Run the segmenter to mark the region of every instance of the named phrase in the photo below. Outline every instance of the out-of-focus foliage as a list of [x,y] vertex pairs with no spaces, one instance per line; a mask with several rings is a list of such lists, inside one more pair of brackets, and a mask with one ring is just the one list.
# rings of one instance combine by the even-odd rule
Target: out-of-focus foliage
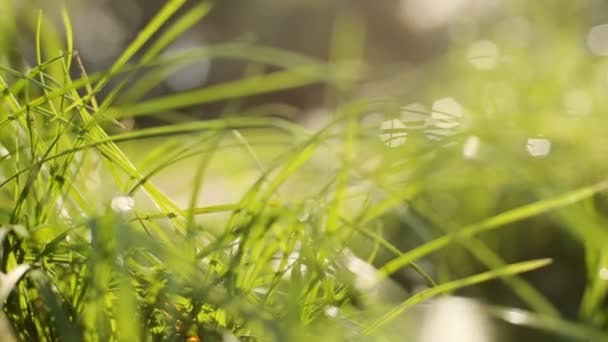
[[[599,5],[581,1],[563,2],[550,14],[545,4],[515,1],[476,7],[467,1],[397,2],[404,25],[443,48],[427,61],[416,64],[376,65],[367,58],[374,32],[356,12],[347,11],[331,19],[326,59],[239,40],[180,50],[171,46],[214,10],[211,2],[167,1],[103,72],[90,72],[77,51],[81,32],[72,27],[79,19],[66,9],[48,17],[34,7],[0,0],[0,287],[2,340],[107,340],[270,341],[438,339],[487,340],[490,335],[516,339],[606,340],[608,259],[605,253],[607,209],[605,92],[608,87],[607,28],[593,17]],[[195,74],[224,60],[238,60],[247,66],[245,74],[229,82],[181,87],[170,93],[153,92],[159,84]],[[309,112],[269,97],[269,102],[246,101],[250,98],[313,85],[321,85],[317,111]],[[183,110],[219,103],[215,119],[194,122]],[[156,116],[164,125],[131,130],[132,120]],[[425,301],[448,293],[476,298],[478,303],[447,297],[425,310]],[[33,36],[29,53],[17,43]],[[432,22],[416,21],[425,14]]]

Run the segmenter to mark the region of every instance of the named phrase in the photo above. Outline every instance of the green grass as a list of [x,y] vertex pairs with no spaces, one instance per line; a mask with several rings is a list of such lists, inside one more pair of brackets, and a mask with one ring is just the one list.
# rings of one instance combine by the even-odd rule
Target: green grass
[[[456,46],[452,52],[422,68],[442,82],[422,87],[416,96],[396,88],[379,96],[366,95],[361,89],[381,88],[361,62],[366,37],[357,19],[346,14],[335,21],[329,63],[285,51],[238,42],[161,56],[165,48],[213,9],[206,1],[179,15],[184,0],[169,0],[106,72],[88,74],[75,53],[69,12],[62,11],[63,29],[53,26],[41,12],[29,23],[35,35],[36,67],[24,68],[17,52],[7,49],[20,33],[12,20],[0,20],[0,205],[0,301],[4,307],[0,319],[0,339],[32,341],[124,340],[229,341],[234,337],[244,341],[391,340],[395,323],[404,322],[409,311],[427,300],[449,294],[465,294],[487,303],[488,315],[507,322],[514,309],[524,318],[516,323],[566,339],[608,341],[605,301],[607,290],[606,178],[603,85],[590,79],[605,67],[604,62],[585,59],[584,51],[565,45],[557,30],[544,51],[510,50],[512,63],[488,72],[473,72],[463,63],[464,47]],[[285,118],[267,115],[271,104],[242,109],[241,98],[312,84],[325,85],[329,117],[321,129],[310,129],[298,123],[299,111],[291,108]],[[200,59],[238,59],[250,64],[252,72],[235,81],[155,98],[143,98],[177,68]],[[422,131],[405,126],[380,131],[382,121],[399,117],[402,106],[417,101],[430,102],[441,97],[454,97],[465,107],[464,124],[442,139],[430,142]],[[557,103],[573,83],[594,95],[594,111],[589,116],[572,118]],[[218,119],[187,121],[175,113],[183,108],[221,101],[228,103]],[[582,288],[564,285],[557,296],[541,272],[557,272],[565,284],[573,277],[564,262],[574,262],[585,274]],[[541,134],[551,139],[552,151],[542,159],[526,154],[526,140]],[[162,118],[167,124],[129,131],[119,129],[121,119],[146,116]],[[474,159],[463,157],[463,149],[472,135],[482,142]],[[565,53],[537,74],[524,74],[542,65],[558,50]],[[0,0],[5,16],[12,17],[11,1]],[[383,139],[401,139],[407,133],[407,142],[394,147]],[[268,66],[280,69],[271,73],[254,72]],[[576,314],[567,310],[571,301],[576,301]],[[562,251],[546,245],[557,240]],[[400,327],[411,332],[414,324]],[[406,82],[423,82],[414,76]]]

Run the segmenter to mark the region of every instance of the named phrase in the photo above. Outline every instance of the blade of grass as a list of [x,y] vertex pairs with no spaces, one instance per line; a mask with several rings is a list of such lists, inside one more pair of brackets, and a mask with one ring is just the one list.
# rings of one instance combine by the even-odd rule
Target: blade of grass
[[380,274],[385,277],[393,273],[411,262],[440,249],[458,239],[466,239],[474,236],[480,233],[499,228],[507,224],[550,211],[565,206],[571,205],[581,200],[589,197],[601,191],[608,189],[608,181],[603,181],[590,186],[578,189],[553,198],[545,199],[520,207],[507,211],[477,223],[466,226],[456,232],[448,234],[417,247],[406,253],[400,257],[392,260],[380,269]]
[[109,69],[108,75],[101,78],[97,83],[94,89],[94,93],[98,93],[108,82],[111,75],[122,69],[159,30],[186,2],[186,0],[169,0],[150,21],[138,34],[134,41],[128,46]]
[[586,341],[608,341],[608,334],[593,327],[560,319],[556,317],[542,315],[518,309],[505,308],[496,306],[486,306],[491,315],[509,323],[536,329],[571,339]]
[[275,72],[265,75],[254,76],[242,79],[204,88],[166,96],[148,100],[138,104],[117,109],[115,116],[117,118],[128,116],[139,116],[144,115],[197,105],[248,96],[257,95],[270,92],[289,89],[296,88],[330,79],[331,81],[331,75],[328,79],[328,70],[316,66],[299,67],[284,71]]
[[377,320],[366,326],[362,332],[365,335],[369,335],[421,302],[439,295],[457,290],[466,287],[489,281],[498,278],[527,272],[547,266],[551,263],[551,259],[540,259],[512,264],[468,277],[441,284],[435,287],[424,290],[412,296]]
[[[505,277],[501,280],[514,291],[529,307],[542,314],[553,317],[560,317],[560,312],[544,295],[523,279],[514,275],[513,277]],[[504,266],[506,263],[500,256],[480,240],[473,237],[456,241],[463,246],[481,263],[490,269],[494,269]],[[457,228],[441,215],[431,209],[431,206],[427,203],[417,203],[412,205],[416,211],[422,212],[426,219],[445,233],[454,232]]]
[[[211,8],[211,4],[205,1],[190,9],[164,32],[159,38],[155,40],[151,47],[142,56],[140,64],[145,64],[151,61],[176,39],[194,25],[201,20],[204,16],[208,14]],[[108,108],[129,81],[129,76],[127,78],[121,81],[107,96],[101,105],[101,110],[104,111]]]

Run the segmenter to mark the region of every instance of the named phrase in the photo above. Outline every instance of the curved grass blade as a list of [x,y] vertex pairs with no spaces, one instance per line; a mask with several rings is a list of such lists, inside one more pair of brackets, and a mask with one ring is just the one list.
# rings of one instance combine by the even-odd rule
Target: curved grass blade
[[608,334],[592,327],[577,323],[567,321],[559,318],[537,314],[523,310],[517,309],[506,308],[495,306],[486,306],[490,315],[512,324],[528,327],[544,331],[567,338],[585,341],[608,341]]
[[295,88],[332,79],[331,75],[328,79],[328,69],[313,65],[314,66],[299,67],[284,71],[275,72],[270,74],[254,76],[182,93],[169,95],[149,100],[135,105],[122,108],[118,108],[116,116],[118,118],[128,116],[138,116],[167,111],[180,108],[248,96],[257,95],[270,92]]
[[608,189],[608,181],[603,181],[593,185],[579,189],[551,198],[542,200],[520,207],[507,211],[477,223],[466,226],[456,232],[448,234],[426,243],[409,251],[400,257],[389,262],[380,269],[380,274],[385,277],[395,272],[413,261],[440,249],[459,239],[466,239],[474,236],[480,233],[490,231],[501,227],[507,224],[547,212],[555,209],[573,204],[583,199],[588,198],[599,192]]
[[498,278],[531,271],[546,266],[551,263],[552,259],[539,259],[509,265],[461,279],[438,285],[438,286],[424,290],[412,296],[377,320],[368,325],[362,332],[364,335],[370,335],[380,328],[400,315],[423,301],[442,294]]

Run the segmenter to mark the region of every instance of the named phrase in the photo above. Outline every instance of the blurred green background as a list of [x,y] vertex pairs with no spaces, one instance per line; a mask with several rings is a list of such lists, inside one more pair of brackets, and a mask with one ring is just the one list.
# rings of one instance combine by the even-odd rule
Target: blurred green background
[[[606,179],[608,147],[608,96],[608,2],[599,0],[552,1],[450,0],[423,1],[218,0],[209,15],[168,47],[167,53],[231,42],[242,42],[274,47],[331,63],[336,20],[347,18],[356,28],[350,32],[364,43],[359,57],[362,63],[360,77],[345,97],[379,105],[361,115],[362,141],[353,162],[375,176],[352,182],[352,209],[364,206],[358,196],[375,197],[415,181],[420,183],[420,193],[384,214],[377,223],[389,241],[403,252],[462,227],[544,198],[552,197]],[[564,319],[583,322],[599,329],[608,329],[608,312],[605,299],[608,279],[607,241],[608,197],[604,192],[575,204],[513,223],[469,241],[455,244],[420,262],[439,283],[490,269],[496,254],[507,264],[537,258],[553,258],[551,266],[521,276],[541,292]],[[72,18],[76,48],[88,73],[106,70],[165,2],[145,0],[65,1]],[[176,113],[123,119],[123,127],[110,126],[109,132],[121,132],[173,122],[216,118],[230,110],[259,111],[265,116],[284,117],[314,132],[330,122],[339,102],[324,83],[299,88],[181,108]],[[247,151],[238,150],[222,153],[210,166],[199,203],[209,205],[236,202],[259,176],[258,166],[270,164],[292,138],[269,130],[247,136],[259,159],[251,159]],[[0,63],[26,69],[35,66],[35,31],[38,7],[53,23],[60,24],[58,2],[14,0],[11,13],[0,11]],[[137,100],[144,100],[236,80],[252,73],[268,74],[278,68],[215,57],[186,64]],[[338,143],[320,147],[296,180],[291,181],[282,196],[323,208],[323,185],[340,170],[336,149],[343,147]],[[485,304],[542,311],[543,304],[533,308],[505,282],[490,282],[457,292]],[[188,205],[192,188],[180,180],[193,178],[196,161],[186,159],[155,175],[155,183],[183,207]],[[497,340],[557,340],[553,335],[518,326],[517,316],[496,315]],[[443,304],[453,316],[473,316],[477,303],[454,299],[411,315],[413,319],[439,317]],[[421,277],[407,268],[390,275],[397,285],[396,296],[415,293],[427,285]],[[136,164],[144,160],[146,152],[162,142],[157,140],[120,144]],[[357,256],[373,253],[369,239],[353,238],[349,246]],[[395,257],[387,251],[380,251],[372,264],[379,268]],[[111,187],[99,190],[100,197],[109,199],[116,190]],[[226,220],[220,215],[204,219],[210,226]],[[131,105],[130,98],[118,98],[117,107]],[[440,337],[422,334],[421,341],[438,341]],[[451,331],[445,320],[438,321],[441,330]],[[101,174],[99,184],[105,184],[111,175]],[[197,142],[190,138],[183,138],[182,145]],[[238,144],[238,135],[227,142]],[[489,323],[482,321],[469,330]]]

